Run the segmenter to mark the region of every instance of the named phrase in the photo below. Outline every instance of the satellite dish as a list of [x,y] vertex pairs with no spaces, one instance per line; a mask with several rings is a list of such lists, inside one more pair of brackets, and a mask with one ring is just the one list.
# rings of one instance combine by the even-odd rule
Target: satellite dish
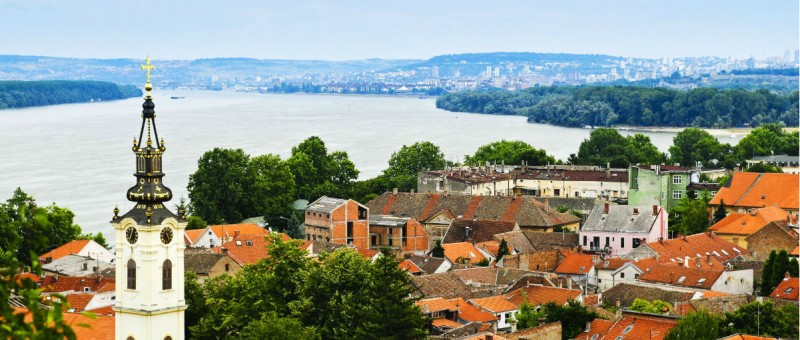
[[295,200],[292,204],[293,209],[296,210],[304,210],[308,207],[309,203],[309,201],[304,199],[297,199],[299,200]]

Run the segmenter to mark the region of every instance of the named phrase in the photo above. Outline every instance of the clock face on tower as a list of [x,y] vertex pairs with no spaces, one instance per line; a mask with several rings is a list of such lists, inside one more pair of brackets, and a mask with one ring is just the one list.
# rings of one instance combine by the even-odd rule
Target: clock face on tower
[[166,227],[164,228],[163,228],[160,234],[160,237],[163,244],[169,244],[172,240],[173,236],[173,232],[171,228],[170,227]]
[[137,229],[133,227],[129,227],[126,231],[126,237],[127,241],[131,244],[135,244],[138,240],[138,231]]

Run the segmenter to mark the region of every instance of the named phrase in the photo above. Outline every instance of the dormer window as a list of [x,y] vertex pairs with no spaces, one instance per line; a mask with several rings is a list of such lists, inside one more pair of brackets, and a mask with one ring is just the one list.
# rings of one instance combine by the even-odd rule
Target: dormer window
[[681,276],[678,280],[677,283],[681,284],[682,283],[683,283],[686,278],[685,276]]

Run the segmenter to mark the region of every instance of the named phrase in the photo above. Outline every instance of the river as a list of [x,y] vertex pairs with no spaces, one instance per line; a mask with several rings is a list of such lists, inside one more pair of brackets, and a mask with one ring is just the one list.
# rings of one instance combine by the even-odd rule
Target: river
[[[294,94],[286,95],[199,91],[161,91],[155,90],[154,95],[159,136],[164,138],[167,149],[163,162],[164,184],[173,189],[174,197],[171,206],[187,195],[188,176],[196,170],[198,157],[213,147],[240,148],[252,156],[271,153],[287,158],[292,147],[311,135],[321,136],[329,150],[345,150],[360,172],[360,179],[374,177],[384,169],[391,154],[403,145],[426,140],[438,145],[449,160],[458,161],[484,144],[502,139],[522,140],[563,160],[577,151],[580,143],[589,136],[590,130],[525,123],[525,117],[456,113],[436,109],[434,98]],[[17,186],[36,198],[39,205],[54,202],[75,212],[76,222],[87,232],[101,231],[113,243],[113,231],[108,222],[117,204],[124,213],[133,206],[125,197],[125,192],[133,183],[134,159],[130,146],[140,127],[141,97],[127,100],[60,105],[0,111],[0,200],[7,200]],[[655,145],[664,152],[670,146],[675,133],[645,131]],[[720,136],[722,142],[734,144],[743,136]],[[186,98],[170,99],[172,95]],[[621,131],[624,136],[633,131]]]

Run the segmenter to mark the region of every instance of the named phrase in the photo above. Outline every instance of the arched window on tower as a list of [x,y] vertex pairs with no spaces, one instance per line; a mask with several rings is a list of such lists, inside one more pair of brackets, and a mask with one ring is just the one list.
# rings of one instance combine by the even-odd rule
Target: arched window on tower
[[145,172],[145,160],[143,156],[139,156],[137,160],[137,171],[140,172]]
[[172,289],[172,262],[168,259],[164,261],[162,269],[162,288],[163,290],[167,290]]
[[154,156],[153,159],[153,172],[160,172],[161,168],[161,161],[159,156]]
[[136,263],[133,259],[129,259],[127,263],[127,289],[136,289]]

